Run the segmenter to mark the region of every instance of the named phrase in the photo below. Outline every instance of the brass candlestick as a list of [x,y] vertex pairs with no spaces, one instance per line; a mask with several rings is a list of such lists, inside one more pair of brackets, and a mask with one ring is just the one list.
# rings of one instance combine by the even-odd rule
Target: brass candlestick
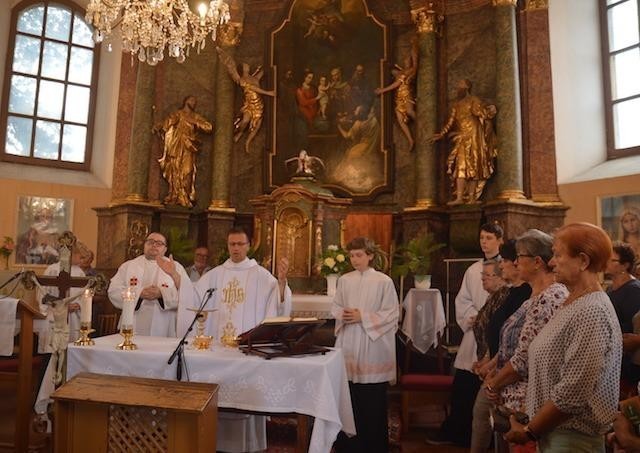
[[120,334],[124,337],[124,341],[118,345],[117,344],[117,349],[122,350],[137,350],[137,345],[132,342],[133,334],[133,326],[127,326],[126,328],[122,326]]
[[74,345],[79,346],[91,346],[95,344],[95,343],[89,336],[90,333],[95,332],[95,330],[91,328],[91,322],[82,322],[79,330],[80,336],[74,343]]

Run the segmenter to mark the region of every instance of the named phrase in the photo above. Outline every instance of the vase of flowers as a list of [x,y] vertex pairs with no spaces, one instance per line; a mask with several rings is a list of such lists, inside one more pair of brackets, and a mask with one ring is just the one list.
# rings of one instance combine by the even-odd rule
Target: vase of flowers
[[344,249],[335,245],[329,245],[322,255],[321,260],[321,266],[320,271],[321,275],[325,277],[327,281],[327,295],[334,296],[337,288],[337,280],[339,276],[351,270],[350,263],[347,258],[348,254]]
[[0,256],[2,256],[4,260],[4,270],[6,270],[10,267],[8,265],[9,257],[13,252],[15,244],[12,238],[8,236],[5,236],[2,244],[0,247]]

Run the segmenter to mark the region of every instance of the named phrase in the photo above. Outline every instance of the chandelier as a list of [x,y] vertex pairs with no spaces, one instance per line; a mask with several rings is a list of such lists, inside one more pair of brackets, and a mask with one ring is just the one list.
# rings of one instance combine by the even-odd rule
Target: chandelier
[[208,0],[198,5],[198,15],[190,10],[187,0],[90,0],[86,13],[86,22],[94,26],[93,38],[96,43],[100,43],[111,34],[112,30],[119,25],[121,29],[122,44],[123,50],[137,56],[139,60],[153,66],[164,59],[165,48],[169,56],[175,58],[177,62],[183,63],[191,48],[196,48],[198,52],[204,48],[206,38],[210,34],[215,42],[218,25],[227,23],[230,18],[229,8],[225,0]]

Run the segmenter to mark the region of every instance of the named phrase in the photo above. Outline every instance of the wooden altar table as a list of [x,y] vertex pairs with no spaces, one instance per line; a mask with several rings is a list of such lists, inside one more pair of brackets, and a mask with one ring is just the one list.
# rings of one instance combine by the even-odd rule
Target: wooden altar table
[[[309,448],[310,453],[328,453],[339,431],[354,434],[355,429],[345,366],[341,350],[332,350],[325,355],[305,356],[267,360],[254,356],[246,356],[237,349],[230,349],[216,345],[211,351],[198,351],[185,349],[185,364],[191,381],[215,383],[219,385],[218,407],[273,414],[280,413],[297,413],[315,417]],[[94,339],[96,343],[93,347],[68,346],[67,378],[82,372],[88,372],[112,375],[144,377],[162,379],[175,379],[177,363],[168,366],[167,361],[179,339],[174,338],[135,336],[134,341],[139,347],[134,351],[120,351],[114,347],[123,340],[119,334]]]

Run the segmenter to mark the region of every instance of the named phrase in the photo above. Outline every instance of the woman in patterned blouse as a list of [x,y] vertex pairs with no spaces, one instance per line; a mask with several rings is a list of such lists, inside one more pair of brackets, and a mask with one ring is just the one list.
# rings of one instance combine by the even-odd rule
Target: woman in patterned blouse
[[[517,264],[520,274],[520,278],[529,283],[532,289],[531,297],[506,321],[501,330],[500,343],[497,355],[496,374],[485,380],[485,389],[490,400],[496,403],[500,402],[513,411],[524,411],[527,386],[528,352],[530,343],[550,320],[557,309],[567,297],[568,293],[565,286],[555,281],[549,262],[552,257],[552,248],[553,240],[551,236],[541,231],[533,229],[528,231],[518,238],[516,245],[517,253]],[[528,445],[528,451],[535,451],[535,445]]]
[[590,452],[605,452],[604,435],[615,418],[619,392],[619,378],[622,350],[622,336],[614,308],[599,282],[598,273],[603,271],[612,252],[611,240],[601,228],[587,223],[576,223],[561,227],[554,240],[552,264],[557,281],[565,284],[569,290],[569,296],[554,316],[529,346],[529,385],[527,391],[526,406],[530,421],[525,427],[511,418],[511,431],[504,436],[508,441],[523,444],[531,440],[538,440],[539,452]]

